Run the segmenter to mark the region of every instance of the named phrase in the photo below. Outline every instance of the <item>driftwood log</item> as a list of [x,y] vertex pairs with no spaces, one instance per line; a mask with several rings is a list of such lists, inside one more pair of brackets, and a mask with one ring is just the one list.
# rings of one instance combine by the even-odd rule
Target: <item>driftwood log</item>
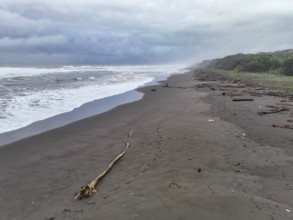
[[258,112],[259,115],[263,115],[277,113],[284,111],[288,111],[290,109],[286,108],[280,108],[282,109],[278,109],[270,111],[266,111]]
[[234,99],[231,100],[235,102],[242,101],[254,101],[254,99],[248,98],[236,98]]
[[[125,155],[127,150],[130,146],[130,142],[126,142],[124,149],[108,166],[103,172],[99,175],[89,184],[85,186],[81,187],[81,189],[80,191],[76,193],[76,195],[75,199],[80,199],[78,200],[92,196],[95,192],[96,194],[96,187],[99,182],[106,176],[117,162]],[[129,132],[129,139],[133,138],[132,137],[132,132],[133,131]]]

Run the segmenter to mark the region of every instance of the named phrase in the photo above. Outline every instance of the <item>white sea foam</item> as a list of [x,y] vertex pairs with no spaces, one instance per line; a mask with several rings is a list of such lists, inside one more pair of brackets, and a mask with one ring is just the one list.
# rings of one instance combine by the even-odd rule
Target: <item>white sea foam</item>
[[137,66],[66,66],[45,68],[39,67],[38,68],[34,67],[0,67],[0,78],[16,77],[23,76],[31,76],[47,74],[54,73],[58,73],[81,72],[92,72],[96,71],[117,72],[126,74],[135,72],[136,73],[156,73],[160,72],[169,73],[175,70],[179,69],[179,66],[163,66],[155,65],[143,66],[139,65]]
[[[63,113],[71,111],[88,102],[123,93],[132,90],[149,82],[153,81],[155,77],[164,75],[166,77],[180,68],[172,66],[65,66],[56,68],[28,68],[0,67],[0,94],[0,133],[4,133],[24,127],[32,123]],[[16,79],[15,76],[22,76],[24,79]],[[62,77],[60,81],[58,77]]]
[[15,97],[6,110],[7,113],[4,118],[0,119],[1,122],[0,133],[2,133],[17,129],[28,125],[34,122],[38,121],[63,113],[68,112],[80,106],[85,103],[95,100],[123,93],[127,91],[132,90],[148,82],[152,81],[152,77],[147,77],[143,80],[125,83],[118,83],[114,84],[97,86],[93,85],[86,86],[75,89],[64,89],[49,91],[43,91],[24,96]]

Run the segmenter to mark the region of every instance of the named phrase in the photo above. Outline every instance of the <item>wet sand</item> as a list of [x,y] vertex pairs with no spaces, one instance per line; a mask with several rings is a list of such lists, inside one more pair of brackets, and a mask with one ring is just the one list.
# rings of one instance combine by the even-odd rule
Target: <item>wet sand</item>
[[[171,77],[161,85],[147,87],[140,89],[145,95],[143,99],[132,103],[120,106],[108,112],[5,146],[0,149],[0,192],[2,198],[0,202],[0,219],[112,219],[224,219],[293,219],[293,181],[292,162],[293,130],[281,126],[293,124],[293,107],[290,99],[264,95],[252,96],[253,89],[234,83],[224,82],[213,78],[200,71],[191,71],[183,75],[175,75]],[[90,198],[79,201],[74,200],[74,194],[82,186],[90,182],[105,169],[108,165],[123,149],[131,129],[134,135],[130,141],[131,145],[126,154],[98,186],[98,192]],[[259,116],[258,111],[267,111],[267,105],[276,105],[282,103],[290,110],[274,114]],[[253,102],[232,102],[232,97],[253,97]],[[271,127],[277,125],[282,127]]]

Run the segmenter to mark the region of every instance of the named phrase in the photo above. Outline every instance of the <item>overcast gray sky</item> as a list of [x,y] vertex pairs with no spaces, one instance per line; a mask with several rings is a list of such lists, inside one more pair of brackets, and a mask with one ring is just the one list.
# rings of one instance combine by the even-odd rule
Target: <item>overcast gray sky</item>
[[29,0],[0,0],[0,64],[140,64],[180,62],[189,64],[197,62],[203,59],[212,58],[240,52],[254,52],[278,50],[293,48],[293,0],[165,0]]

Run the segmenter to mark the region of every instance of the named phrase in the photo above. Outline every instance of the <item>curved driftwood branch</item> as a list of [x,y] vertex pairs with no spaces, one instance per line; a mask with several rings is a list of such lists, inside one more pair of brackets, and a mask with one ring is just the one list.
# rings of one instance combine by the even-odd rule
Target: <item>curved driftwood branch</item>
[[[96,187],[99,182],[106,176],[117,162],[125,155],[127,150],[130,146],[130,142],[126,142],[124,150],[113,160],[103,172],[99,175],[89,184],[85,186],[81,187],[81,189],[76,195],[75,199],[81,199],[89,197],[93,195],[96,191]],[[129,133],[129,140],[130,138],[131,140],[133,131],[131,130]]]

